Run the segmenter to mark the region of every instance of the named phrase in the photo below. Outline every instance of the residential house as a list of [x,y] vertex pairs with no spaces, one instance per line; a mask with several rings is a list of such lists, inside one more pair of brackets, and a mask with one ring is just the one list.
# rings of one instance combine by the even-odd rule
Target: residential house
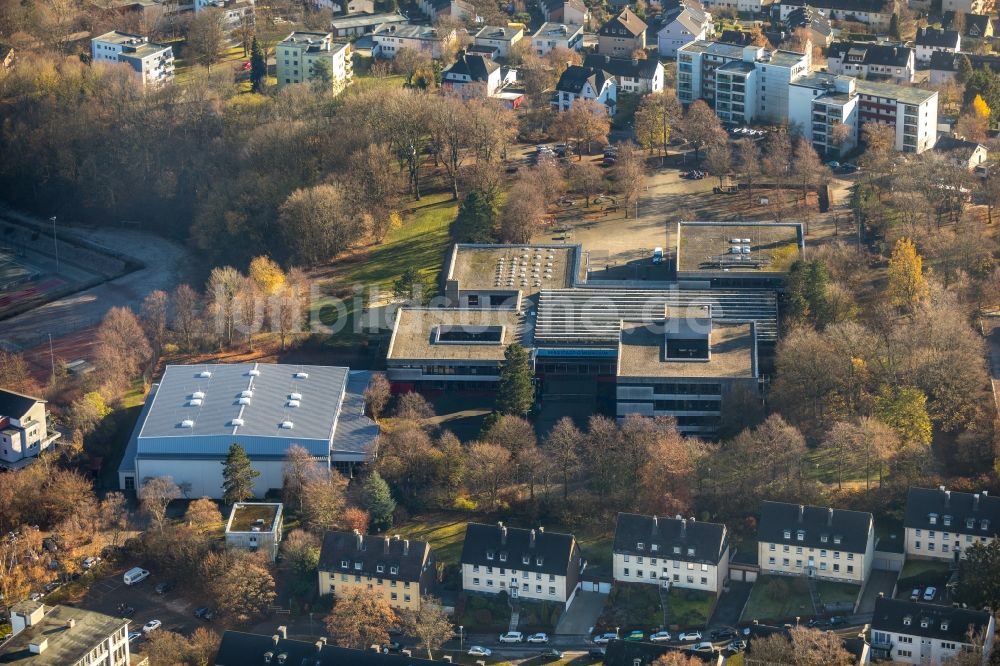
[[423,596],[432,593],[436,579],[436,565],[429,543],[385,535],[363,535],[356,529],[352,532],[329,531],[324,534],[318,567],[320,595],[343,596],[357,590],[373,591],[382,597],[392,608],[418,610]]
[[426,666],[451,662],[445,660],[429,659],[411,654],[416,650],[404,649],[398,653],[385,653],[377,647],[363,650],[336,646],[326,642],[325,638],[312,642],[287,638],[287,627],[279,626],[273,635],[257,634],[228,630],[224,632],[214,662],[215,666],[339,666]]
[[229,31],[235,30],[245,23],[255,25],[255,0],[194,0],[193,8],[196,14],[206,9],[217,9],[221,14],[225,29]]
[[279,503],[238,502],[233,505],[225,530],[225,542],[228,547],[263,553],[271,562],[276,559],[283,532],[283,505]]
[[454,63],[442,71],[442,91],[448,94],[456,95],[466,100],[490,97],[499,90],[502,84],[501,77],[501,66],[492,60],[481,55],[468,54],[462,50],[458,55]]
[[696,40],[705,40],[714,34],[714,25],[711,14],[704,10],[700,6],[684,4],[678,14],[664,25],[657,34],[657,40],[658,52],[661,57],[675,58],[679,47]]
[[512,599],[559,602],[569,607],[579,587],[580,576],[585,566],[578,543],[573,535],[546,531],[542,527],[530,529],[508,527],[503,522],[492,525],[470,523],[467,527],[461,556],[462,586],[463,591],[490,594],[507,592]]
[[864,585],[872,568],[875,542],[872,513],[768,501],[764,501],[761,505],[758,527],[758,561],[761,573],[811,577]]
[[476,12],[474,5],[466,0],[418,0],[418,5],[423,13],[432,21],[444,16],[449,16],[460,19],[475,18]]
[[[309,5],[318,10],[325,9],[329,9],[335,17],[343,15],[374,14],[376,10],[374,0],[309,0]],[[343,3],[346,2],[347,6],[346,13],[344,10]]]
[[587,55],[583,66],[602,70],[612,75],[615,79],[618,93],[624,92],[643,95],[663,91],[664,68],[658,59],[652,58],[643,59],[627,58],[615,58],[598,54]]
[[917,30],[915,41],[917,61],[926,64],[930,63],[932,54],[936,52],[957,53],[961,50],[961,36],[956,30],[937,29],[930,27],[922,27]]
[[532,36],[532,47],[536,55],[543,56],[555,48],[562,48],[579,51],[583,46],[583,27],[579,24],[559,24],[546,22]]
[[995,617],[988,610],[977,610],[879,597],[876,601],[871,626],[871,648],[875,657],[897,663],[939,666],[951,662],[960,652],[973,651],[981,655],[984,664],[992,650],[995,637]]
[[870,80],[889,80],[895,83],[912,83],[915,79],[916,63],[915,50],[900,44],[872,43],[834,42],[827,51],[827,69],[831,74],[853,76]]
[[958,557],[963,549],[975,543],[989,541],[995,538],[1000,524],[1000,497],[990,496],[986,490],[976,493],[949,491],[944,485],[937,489],[909,488],[904,516],[905,550],[908,557],[952,561]]
[[541,0],[539,4],[545,22],[560,24],[568,24],[584,26],[588,24],[590,19],[590,13],[585,3],[581,0]]
[[457,39],[456,30],[440,30],[430,26],[389,24],[377,27],[371,35],[374,42],[373,54],[378,57],[392,59],[399,50],[406,48],[429,53],[433,59],[440,59],[445,51],[453,46]]
[[946,52],[936,52],[931,55],[930,68],[930,84],[937,85],[954,82],[956,73],[958,69],[958,60],[963,57],[968,58],[974,70],[986,67],[996,74],[1000,74],[1000,56],[994,55],[979,55],[971,53],[962,53],[954,54]]
[[811,64],[811,54],[780,50],[770,50],[752,45],[743,47],[731,44],[699,40],[678,49],[677,95],[682,104],[687,105],[697,99],[704,99],[726,123],[768,122],[782,124],[788,122],[788,96],[790,83],[807,74]]
[[728,578],[729,544],[728,533],[725,524],[697,521],[680,517],[670,518],[623,513],[618,513],[613,548],[613,578],[615,582],[652,584],[666,588],[675,587],[705,591],[720,594]]
[[93,63],[120,63],[128,65],[143,85],[156,86],[172,81],[174,76],[174,57],[172,47],[151,42],[147,37],[113,30],[91,40],[91,54]]
[[788,14],[784,23],[784,34],[789,37],[798,30],[805,29],[808,33],[810,41],[814,47],[826,48],[831,44],[833,37],[833,29],[829,18],[823,13],[808,5],[806,5],[795,9]]
[[518,28],[491,26],[485,26],[474,35],[474,45],[478,46],[489,47],[495,49],[496,57],[507,58],[510,53],[511,47],[523,38],[523,30]]
[[49,431],[45,406],[47,401],[0,388],[0,469],[19,469],[29,464],[57,441],[61,434],[53,430]]
[[593,100],[604,106],[608,114],[614,116],[617,102],[617,87],[614,77],[604,69],[583,66],[571,65],[563,72],[556,86],[556,91],[552,104],[560,111],[566,111],[578,100]]
[[168,475],[178,484],[187,485],[191,497],[221,498],[223,464],[233,443],[243,447],[259,475],[254,481],[253,496],[262,498],[269,490],[283,487],[283,458],[294,444],[309,450],[321,470],[336,468],[348,474],[359,464],[369,461],[380,428],[364,414],[364,393],[372,375],[366,371],[352,371],[344,367],[255,363],[225,364],[167,365],[160,382],[152,386],[128,443],[119,470],[120,489],[142,492],[141,480]]
[[276,70],[278,86],[315,81],[324,69],[329,73],[331,85],[335,91],[342,90],[353,78],[353,70],[350,44],[333,42],[333,33],[295,31],[289,35],[276,46]]
[[[994,25],[992,17],[986,14],[964,14],[960,15],[955,12],[949,12],[943,16],[942,24],[945,28],[959,31],[964,37],[968,37],[974,39],[988,39],[994,37]],[[961,23],[964,24],[964,29],[960,30],[956,27],[956,17],[961,16]]]
[[970,171],[975,171],[977,167],[987,162],[988,156],[988,151],[986,147],[979,143],[952,136],[945,135],[938,138],[933,150],[943,154],[954,164]]
[[893,13],[897,13],[899,6],[899,0],[782,0],[778,5],[779,19],[783,23],[790,13],[803,6],[807,5],[822,12],[834,21],[853,21],[861,23],[876,31],[885,31],[889,29]]
[[10,607],[11,637],[0,644],[0,663],[16,663],[25,666],[129,666],[131,659],[129,648],[128,631],[130,620],[69,606],[47,606],[37,601],[22,601]]
[[995,11],[995,0],[942,0],[942,12],[963,12],[967,14],[988,14]]
[[721,12],[736,13],[743,15],[759,16],[774,0],[703,0],[701,4],[708,10]]
[[395,11],[390,13],[368,14],[361,14],[342,16],[335,16],[331,22],[331,31],[335,37],[339,38],[359,36],[372,33],[381,26],[392,25],[404,25],[408,23],[408,19]]
[[636,51],[644,50],[646,46],[646,33],[647,25],[629,8],[627,7],[598,29],[598,53],[603,55],[631,58]]

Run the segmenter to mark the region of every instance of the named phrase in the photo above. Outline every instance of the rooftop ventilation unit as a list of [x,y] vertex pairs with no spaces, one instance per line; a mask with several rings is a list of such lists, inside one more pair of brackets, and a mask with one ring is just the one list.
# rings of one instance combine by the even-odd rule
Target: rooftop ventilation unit
[[202,391],[196,391],[192,393],[191,398],[194,399],[204,399],[206,394]]
[[234,426],[243,426],[244,424],[244,419],[240,418],[233,418],[231,421],[231,425]]
[[245,398],[251,398],[253,394],[253,390],[243,390],[240,395],[240,397]]
[[185,419],[180,423],[180,427],[183,428],[193,428],[194,424],[194,421],[189,419]]
[[294,425],[292,421],[287,421],[287,420],[280,423],[280,428],[283,429],[293,429]]
[[242,405],[250,405],[251,403],[251,399],[242,397],[237,399],[237,404]]
[[188,403],[189,406],[201,406],[203,402],[204,401],[200,398],[192,398]]
[[310,375],[306,372],[296,372],[294,376],[297,379],[308,379]]
[[301,403],[300,402],[299,400],[289,400],[287,403],[287,407],[291,408],[295,408],[299,407]]
[[198,377],[201,378],[209,378],[212,376],[212,372],[210,371],[205,370],[198,373]]
[[303,398],[302,397],[301,393],[295,392],[289,394],[289,399],[295,401],[299,401]]
[[261,375],[260,370],[255,368],[256,369],[253,369],[249,370],[247,374],[250,376],[254,376],[255,377]]

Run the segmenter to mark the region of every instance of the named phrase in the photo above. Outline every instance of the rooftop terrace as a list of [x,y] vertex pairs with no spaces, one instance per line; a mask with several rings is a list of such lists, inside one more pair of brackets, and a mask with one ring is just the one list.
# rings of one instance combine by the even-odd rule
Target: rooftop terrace
[[678,273],[720,272],[739,273],[786,272],[794,261],[801,258],[803,249],[802,226],[797,223],[730,223],[708,222],[679,222],[677,226]]

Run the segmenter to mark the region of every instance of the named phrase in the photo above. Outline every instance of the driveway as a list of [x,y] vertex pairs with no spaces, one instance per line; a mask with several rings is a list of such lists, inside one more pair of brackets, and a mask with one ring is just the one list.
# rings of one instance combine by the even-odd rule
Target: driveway
[[709,628],[734,627],[738,625],[744,608],[749,598],[752,588],[752,583],[733,581],[729,582],[729,590],[723,593],[718,602],[708,625]]
[[136,609],[135,615],[131,618],[130,631],[140,631],[143,624],[152,619],[159,619],[163,624],[163,629],[189,635],[199,626],[211,627],[211,623],[200,621],[192,616],[195,605],[192,601],[180,595],[178,590],[172,590],[163,595],[156,594],[154,588],[159,581],[170,579],[164,576],[151,576],[140,583],[130,586],[123,584],[121,570],[95,581],[87,594],[77,605],[82,608],[118,617],[118,605],[124,603]]
[[897,580],[898,572],[872,569],[867,583],[863,593],[861,602],[858,608],[858,614],[869,614],[874,612],[875,602],[879,595],[879,593],[883,593],[886,598],[891,599],[893,590]]
[[579,590],[576,595],[571,605],[562,615],[555,630],[555,635],[589,635],[602,611],[609,595],[596,592]]

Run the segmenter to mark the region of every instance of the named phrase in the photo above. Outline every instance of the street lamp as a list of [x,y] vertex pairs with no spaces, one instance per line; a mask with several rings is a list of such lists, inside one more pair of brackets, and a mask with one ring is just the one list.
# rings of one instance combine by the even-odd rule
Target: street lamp
[[53,240],[55,253],[56,267],[56,272],[58,275],[60,270],[59,261],[58,244],[57,240],[56,229],[56,216],[51,216],[50,221],[52,222],[53,232]]
[[463,634],[464,626],[460,624],[459,628],[460,638],[460,652],[464,651],[464,647]]
[[618,638],[621,636],[619,635],[620,627],[618,626],[616,626],[616,630],[615,635],[616,633],[616,638]]

